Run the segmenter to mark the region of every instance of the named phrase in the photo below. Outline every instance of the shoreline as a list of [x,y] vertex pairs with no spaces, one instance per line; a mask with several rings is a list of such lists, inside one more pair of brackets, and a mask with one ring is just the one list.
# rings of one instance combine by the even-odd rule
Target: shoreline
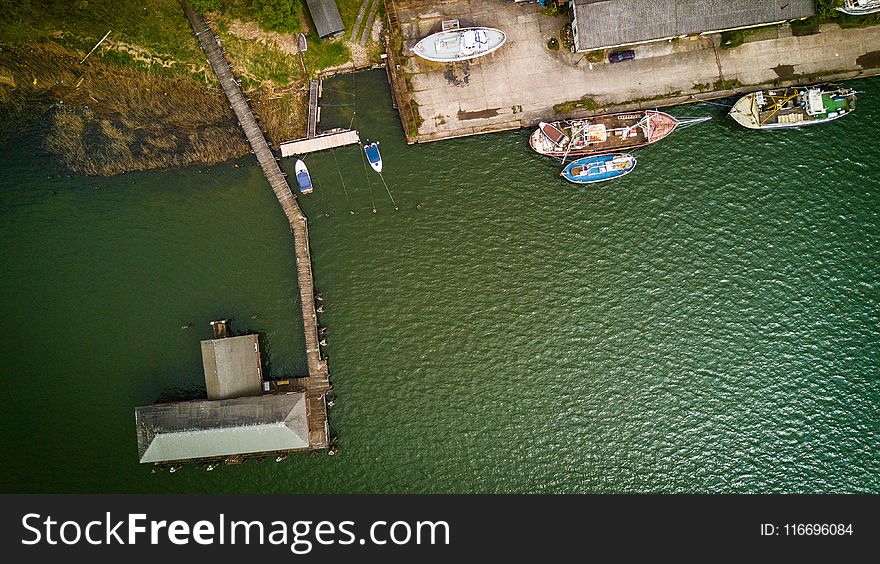
[[[37,124],[45,132],[40,145],[68,172],[93,176],[111,176],[128,172],[192,165],[215,165],[248,155],[247,142],[209,69],[206,76],[204,58],[191,52],[199,49],[177,0],[169,2],[164,17],[171,20],[156,38],[166,43],[151,48],[137,42],[139,31],[115,33],[83,63],[84,56],[100,37],[92,38],[88,12],[75,12],[77,19],[62,23],[53,20],[53,14],[42,15],[23,8],[22,16],[25,26],[36,31],[30,35],[7,33],[0,45],[0,135],[10,139],[16,131]],[[308,75],[329,75],[374,67],[381,53],[369,31],[360,52],[346,48],[347,43],[320,41],[310,34],[310,49],[304,61],[281,42],[285,35],[262,30],[255,22],[240,20],[229,14],[211,13],[210,26],[223,40],[224,54],[238,73],[261,126],[276,151],[280,143],[304,135],[306,124]],[[322,67],[333,61],[327,54],[339,45],[347,58],[342,66]],[[179,34],[175,24],[185,24],[184,35]],[[304,32],[309,26],[303,19]]]
[[[574,119],[606,114],[621,113],[638,110],[668,108],[717,100],[745,94],[770,86],[781,87],[798,86],[865,79],[880,76],[880,68],[829,75],[810,80],[799,80],[781,81],[770,84],[743,86],[726,90],[712,91],[699,94],[686,95],[640,102],[607,106],[593,110],[551,115],[558,119]],[[472,132],[465,132],[437,137],[423,137],[413,140],[407,139],[408,144],[422,144],[514,130],[536,127],[542,119],[523,121],[499,128],[476,130]]]

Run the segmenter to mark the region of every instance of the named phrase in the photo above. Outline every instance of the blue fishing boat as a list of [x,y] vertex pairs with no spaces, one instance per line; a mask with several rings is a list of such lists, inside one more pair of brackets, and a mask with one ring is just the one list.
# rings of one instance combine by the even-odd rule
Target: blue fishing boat
[[584,157],[568,164],[560,174],[568,181],[579,184],[595,183],[621,177],[631,172],[636,167],[636,159],[632,155],[624,153],[617,153],[603,155]]
[[296,178],[300,192],[305,195],[311,193],[313,189],[313,187],[309,172],[303,160],[297,159],[295,166],[295,172]]
[[374,142],[364,146],[364,151],[368,161],[374,170],[380,174],[382,171],[382,160],[378,146],[378,142]]

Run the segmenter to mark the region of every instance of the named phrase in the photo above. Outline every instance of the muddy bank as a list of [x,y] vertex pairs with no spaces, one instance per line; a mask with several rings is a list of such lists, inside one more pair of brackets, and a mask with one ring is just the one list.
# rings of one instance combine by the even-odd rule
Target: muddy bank
[[[214,164],[248,154],[250,149],[222,92],[191,77],[159,74],[103,63],[98,59],[79,64],[82,55],[49,40],[43,43],[0,47],[0,126],[4,137],[27,120],[45,120],[48,132],[43,146],[72,171],[93,175],[115,175],[123,172],[196,164]],[[298,136],[300,96],[297,91],[277,92],[260,90],[249,94],[258,112],[266,117],[263,124],[274,143]]]

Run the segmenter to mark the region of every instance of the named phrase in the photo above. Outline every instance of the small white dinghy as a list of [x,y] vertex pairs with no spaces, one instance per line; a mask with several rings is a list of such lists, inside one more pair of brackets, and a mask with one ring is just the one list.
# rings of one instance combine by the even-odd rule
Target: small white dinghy
[[303,161],[297,158],[295,165],[295,174],[300,193],[305,195],[310,193],[313,191],[313,187],[308,169]]
[[452,62],[466,60],[489,54],[502,46],[506,40],[506,36],[504,32],[493,28],[473,27],[438,32],[420,40],[412,49],[415,54],[429,61],[442,62]]

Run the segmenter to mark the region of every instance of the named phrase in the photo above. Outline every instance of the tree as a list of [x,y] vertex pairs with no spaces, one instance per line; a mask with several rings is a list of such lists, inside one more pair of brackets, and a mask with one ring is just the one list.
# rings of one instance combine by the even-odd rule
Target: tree
[[291,32],[298,31],[301,27],[300,11],[302,4],[299,0],[250,0],[250,6],[255,18],[264,29],[280,32]]
[[843,7],[845,0],[817,0],[817,13],[820,18],[834,18],[838,13],[836,8]]

